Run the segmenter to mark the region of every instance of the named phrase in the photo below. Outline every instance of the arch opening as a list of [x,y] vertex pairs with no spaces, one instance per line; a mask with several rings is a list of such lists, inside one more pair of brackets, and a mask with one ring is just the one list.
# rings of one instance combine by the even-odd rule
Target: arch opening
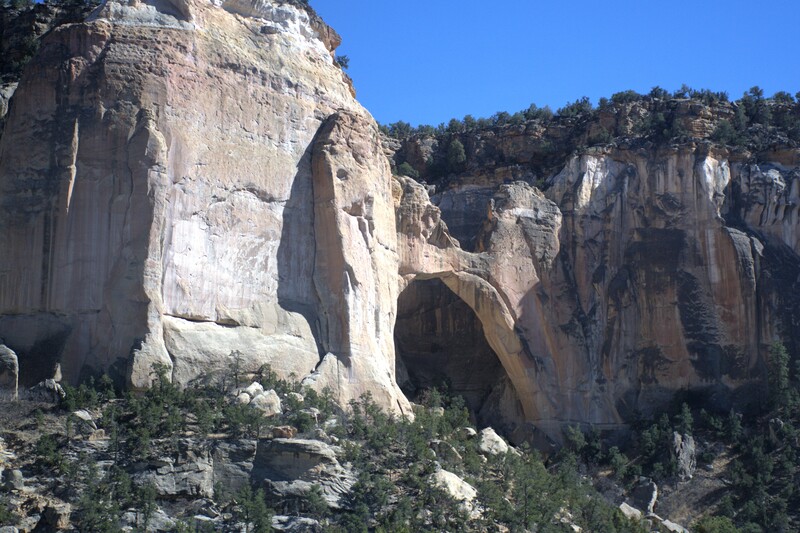
[[399,296],[395,336],[396,355],[395,372],[398,385],[409,400],[415,403],[425,390],[435,387],[451,395],[463,398],[473,420],[480,427],[490,426],[507,434],[512,433],[523,419],[521,404],[509,377],[500,360],[486,339],[482,323],[472,308],[439,279],[418,280],[410,283]]

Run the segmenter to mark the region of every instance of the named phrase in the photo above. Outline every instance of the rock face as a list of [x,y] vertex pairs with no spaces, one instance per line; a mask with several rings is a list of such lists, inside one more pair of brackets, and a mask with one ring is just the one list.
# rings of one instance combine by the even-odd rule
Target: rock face
[[188,498],[209,498],[213,496],[215,476],[214,468],[215,464],[210,453],[206,452],[199,453],[192,449],[190,442],[182,441],[179,447],[179,453],[174,457],[164,457],[158,463],[149,465],[148,469],[135,478],[138,483],[151,483],[160,496],[171,498],[183,497]]
[[322,490],[321,494],[328,506],[338,508],[343,504],[342,500],[356,481],[355,475],[338,462],[334,448],[320,441],[301,439],[285,439],[277,438],[267,442],[261,441],[253,465],[252,478],[263,483],[275,494],[283,498],[302,497],[316,485]]
[[328,352],[337,360],[327,377],[345,401],[371,389],[385,406],[407,405],[392,379],[397,260],[390,173],[374,121],[355,100],[331,54],[339,37],[303,9],[279,2],[226,1],[215,4],[199,1],[170,3],[107,2],[84,23],[57,27],[47,36],[18,84],[0,141],[0,246],[15,253],[0,256],[0,333],[21,356],[21,380],[29,385],[46,378],[55,361],[61,361],[65,380],[73,382],[93,372],[108,371],[136,388],[149,385],[154,363],[166,365],[177,383],[228,372],[236,363],[242,372],[253,372],[267,363],[283,376],[310,374]]
[[[666,406],[676,390],[693,389],[717,409],[745,408],[760,397],[757,391],[769,346],[777,337],[794,344],[799,307],[784,290],[795,289],[800,271],[793,205],[798,173],[797,153],[780,154],[780,162],[756,165],[739,160],[737,155],[702,143],[660,150],[603,149],[570,156],[562,168],[545,181],[546,193],[528,184],[536,179],[519,164],[500,169],[476,168],[430,199],[423,187],[401,177],[402,194],[397,212],[402,274],[410,289],[422,279],[437,278],[476,313],[487,341],[510,382],[505,403],[506,433],[527,421],[557,437],[563,420],[582,421],[611,429],[639,415],[650,416]],[[407,329],[402,312],[397,323],[405,338],[431,338],[429,330],[460,339],[475,327],[449,324],[439,317]],[[398,342],[398,381],[421,371],[415,360],[459,357],[455,350],[443,355],[433,345],[404,354],[404,342]],[[488,139],[507,162],[532,157],[519,142],[509,147],[504,139]],[[426,312],[419,296],[414,301]]]
[[673,447],[672,452],[677,464],[677,473],[678,477],[682,482],[692,478],[696,469],[696,447],[694,439],[691,435],[682,435],[673,431]]
[[[0,137],[0,248],[10,252],[0,255],[0,334],[19,357],[19,381],[26,387],[52,377],[57,364],[69,383],[105,370],[134,388],[148,387],[159,364],[180,384],[237,374],[254,375],[267,364],[283,378],[293,374],[315,389],[330,388],[342,404],[369,391],[380,405],[405,414],[418,391],[440,384],[463,396],[480,426],[490,423],[514,441],[540,431],[557,441],[563,424],[590,423],[610,430],[663,409],[677,390],[691,390],[722,410],[757,400],[770,343],[782,337],[792,349],[800,345],[798,200],[800,160],[797,150],[774,150],[755,158],[696,140],[672,146],[622,144],[562,153],[544,148],[544,135],[556,142],[567,134],[559,127],[514,126],[463,137],[467,159],[464,172],[428,186],[392,174],[385,152],[395,152],[418,167],[438,152],[439,139],[419,138],[384,148],[375,120],[354,100],[352,88],[331,56],[340,38],[307,10],[283,2],[250,0],[135,2],[108,0],[86,22],[60,26],[48,33],[10,98]],[[714,116],[678,101],[675,110],[689,134],[702,137],[713,130]],[[622,113],[597,119],[619,135],[632,135],[635,118]]]
[[18,380],[19,368],[17,355],[11,349],[0,343],[0,392],[10,394],[12,398],[16,398],[18,394]]
[[633,501],[636,508],[642,509],[648,514],[652,514],[654,511],[658,496],[658,488],[655,482],[646,478],[640,480],[640,483],[636,486],[632,492]]

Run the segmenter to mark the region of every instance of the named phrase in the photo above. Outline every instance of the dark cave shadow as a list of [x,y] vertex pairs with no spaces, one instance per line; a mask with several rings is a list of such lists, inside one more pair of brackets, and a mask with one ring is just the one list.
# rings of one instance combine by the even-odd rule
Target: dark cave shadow
[[320,336],[320,328],[318,314],[319,303],[313,279],[316,249],[314,225],[314,200],[312,166],[312,155],[317,136],[316,134],[303,154],[297,165],[297,171],[292,180],[292,185],[289,197],[284,205],[281,234],[277,255],[278,285],[278,303],[283,310],[301,315],[307,322],[315,340],[320,359],[325,355]]

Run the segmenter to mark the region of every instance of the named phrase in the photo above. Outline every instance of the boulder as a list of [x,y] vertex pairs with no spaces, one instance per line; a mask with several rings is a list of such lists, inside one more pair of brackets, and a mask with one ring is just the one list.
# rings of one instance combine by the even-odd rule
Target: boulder
[[686,481],[692,478],[696,469],[696,448],[694,438],[690,435],[682,435],[677,432],[673,432],[673,446],[672,451],[677,464],[677,475],[681,481]]
[[436,453],[437,457],[441,458],[445,460],[450,460],[460,462],[463,460],[461,454],[449,443],[445,441],[437,439],[433,439],[429,444],[430,448]]
[[689,530],[678,524],[667,519],[663,519],[660,524],[668,531],[672,533],[690,533]]
[[71,413],[70,415],[73,419],[77,421],[77,424],[80,430],[86,432],[91,433],[97,430],[97,427],[93,417],[87,410],[79,410]]
[[562,507],[554,516],[555,520],[564,525],[569,527],[572,532],[577,533],[582,533],[582,528],[573,522],[575,519],[572,513],[566,508]]
[[17,469],[5,469],[2,473],[3,488],[8,491],[16,490],[20,491],[24,489],[24,478],[22,472]]
[[291,533],[320,533],[324,530],[318,521],[310,518],[295,516],[275,515],[272,519],[272,528],[277,531],[281,531]]
[[478,433],[477,432],[474,428],[470,427],[463,427],[458,430],[458,432],[459,436],[463,438],[470,439],[476,437]]
[[647,515],[653,514],[658,495],[658,487],[655,482],[648,478],[641,478],[638,484],[633,490],[631,496],[633,500],[634,507],[638,509],[643,509]]
[[100,428],[92,432],[87,438],[88,441],[93,442],[105,440],[107,437],[104,429]]
[[254,382],[240,392],[248,393],[251,398],[253,398],[265,392],[264,391],[263,387],[259,382]]
[[434,473],[431,477],[433,484],[448,493],[454,499],[472,508],[472,503],[477,496],[477,490],[468,483],[455,474],[446,470],[441,469]]
[[235,398],[238,403],[245,405],[249,404],[251,402],[252,398],[247,392],[242,391],[237,394]]
[[504,454],[509,451],[509,447],[505,440],[497,434],[493,428],[487,427],[480,432],[479,438],[478,447],[481,452],[486,454],[497,455]]
[[70,518],[72,509],[70,503],[49,503],[42,513],[42,524],[53,530],[58,530],[67,529],[70,525]]
[[13,399],[16,399],[18,395],[19,369],[19,365],[17,356],[15,352],[3,344],[0,344],[0,395],[5,394],[10,394]]
[[635,520],[640,520],[643,515],[641,511],[624,502],[619,505],[620,510],[628,519]]
[[39,401],[53,403],[59,403],[66,397],[66,393],[59,383],[52,379],[46,379],[29,389],[29,398],[33,401]]
[[770,441],[775,445],[779,445],[781,441],[779,436],[784,428],[784,422],[779,418],[773,418],[769,420],[769,433]]
[[299,412],[309,416],[318,425],[321,412],[319,409],[312,407],[303,409]]
[[299,404],[305,403],[304,402],[305,397],[302,394],[294,392],[289,392],[286,396]]
[[[164,532],[175,531],[176,521],[160,508],[156,508],[148,519],[146,532]],[[122,515],[122,522],[127,525],[122,531],[138,531],[142,530],[144,518],[140,511],[128,511]]]
[[277,393],[273,390],[269,390],[254,397],[249,404],[252,408],[260,410],[264,416],[269,417],[280,415],[282,411],[281,401]]
[[273,438],[282,438],[289,439],[294,438],[297,434],[297,429],[292,426],[277,426],[272,428],[272,432]]

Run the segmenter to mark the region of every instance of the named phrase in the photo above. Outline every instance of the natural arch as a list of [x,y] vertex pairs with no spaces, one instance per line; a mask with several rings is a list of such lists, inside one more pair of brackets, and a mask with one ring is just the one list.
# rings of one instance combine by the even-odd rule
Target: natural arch
[[510,433],[523,422],[522,406],[505,368],[487,340],[481,320],[472,308],[441,280],[434,278],[413,280],[399,296],[395,331],[397,384],[410,400],[414,401],[422,390],[433,387],[446,387],[451,394],[462,396],[478,426],[492,426]]

